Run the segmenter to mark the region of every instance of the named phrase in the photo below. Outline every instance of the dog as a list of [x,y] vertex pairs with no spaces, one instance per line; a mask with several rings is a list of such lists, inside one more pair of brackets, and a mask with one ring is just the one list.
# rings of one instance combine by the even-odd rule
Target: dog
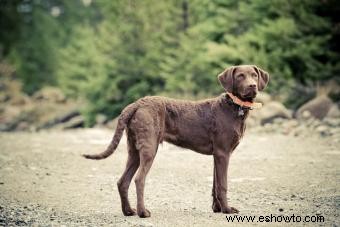
[[[179,100],[156,96],[148,96],[140,99],[126,107],[120,114],[116,130],[110,145],[103,153],[82,155],[88,159],[104,159],[111,155],[117,147],[124,131],[126,129],[128,145],[128,158],[125,171],[117,183],[121,201],[122,212],[126,216],[137,215],[142,218],[150,217],[151,213],[144,205],[144,194],[145,180],[154,160],[159,144],[164,141],[207,155],[213,155],[214,163],[214,172],[212,194],[213,198],[212,207],[213,212],[220,212],[230,214],[239,212],[236,208],[229,206],[227,199],[227,175],[230,156],[239,143],[245,131],[245,121],[251,108],[257,108],[260,104],[254,102],[257,93],[265,88],[269,81],[269,74],[255,65],[241,65],[228,68],[218,75],[218,80],[226,92],[214,98],[198,101]],[[128,191],[131,181],[137,170],[135,181],[137,197],[137,211],[131,207],[128,198]]]

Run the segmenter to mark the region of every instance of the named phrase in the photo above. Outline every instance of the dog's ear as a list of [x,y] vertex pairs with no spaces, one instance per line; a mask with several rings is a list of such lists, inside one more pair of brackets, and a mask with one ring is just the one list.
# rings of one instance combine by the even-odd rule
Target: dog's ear
[[218,75],[218,79],[220,83],[225,90],[229,92],[231,92],[233,91],[233,87],[234,77],[233,75],[236,69],[235,65],[226,69],[221,73]]
[[269,81],[269,74],[265,71],[261,69],[256,66],[253,66],[254,69],[258,75],[258,90],[261,91],[266,87]]

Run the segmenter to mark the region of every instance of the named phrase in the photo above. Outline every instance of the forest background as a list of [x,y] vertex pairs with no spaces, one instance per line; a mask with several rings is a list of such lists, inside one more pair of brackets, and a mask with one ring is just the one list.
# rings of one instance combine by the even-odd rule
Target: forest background
[[[4,90],[8,80],[18,82],[23,93],[31,96],[43,88],[52,87],[59,88],[68,99],[80,100],[83,104],[81,112],[88,126],[94,125],[96,114],[102,114],[110,118],[116,117],[126,105],[145,95],[166,95],[171,97],[195,99],[217,95],[223,91],[217,81],[217,74],[228,66],[242,64],[255,64],[269,72],[272,77],[267,91],[276,99],[281,101],[290,108],[295,109],[315,95],[319,86],[339,84],[340,78],[340,6],[336,0],[203,0],[147,0],[143,1],[131,0],[9,0],[0,0],[0,89]],[[339,92],[330,92],[332,99],[338,102],[340,98]]]

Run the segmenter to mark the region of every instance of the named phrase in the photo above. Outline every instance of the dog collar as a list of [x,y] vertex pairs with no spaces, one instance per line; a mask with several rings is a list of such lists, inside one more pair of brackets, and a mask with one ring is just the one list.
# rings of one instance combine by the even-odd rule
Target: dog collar
[[231,93],[230,92],[226,92],[226,94],[230,97],[234,104],[235,104],[242,108],[257,109],[261,108],[262,107],[262,103],[255,102],[243,101],[241,100],[237,97]]

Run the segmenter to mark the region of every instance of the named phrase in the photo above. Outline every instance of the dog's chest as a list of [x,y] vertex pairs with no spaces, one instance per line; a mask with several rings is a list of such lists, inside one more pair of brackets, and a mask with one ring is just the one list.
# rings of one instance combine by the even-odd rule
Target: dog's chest
[[244,134],[246,126],[245,123],[245,118],[232,115],[229,111],[228,114],[222,113],[224,114],[217,115],[216,122],[216,130],[213,137],[215,146],[221,149],[226,150],[234,150],[240,142]]

